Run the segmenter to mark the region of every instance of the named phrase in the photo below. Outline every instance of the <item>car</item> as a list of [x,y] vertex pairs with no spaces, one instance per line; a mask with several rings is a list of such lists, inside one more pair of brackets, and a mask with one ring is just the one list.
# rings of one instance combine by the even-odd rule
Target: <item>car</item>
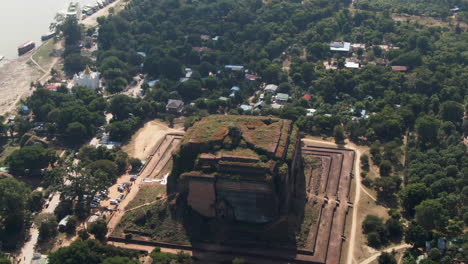
[[118,198],[115,199],[119,202],[124,198],[124,196],[122,193],[121,196],[120,194]]
[[117,205],[119,202],[120,201],[114,200],[110,200],[110,204],[113,205]]
[[122,192],[124,191],[124,187],[120,186],[119,188],[118,186],[118,191],[121,192]]

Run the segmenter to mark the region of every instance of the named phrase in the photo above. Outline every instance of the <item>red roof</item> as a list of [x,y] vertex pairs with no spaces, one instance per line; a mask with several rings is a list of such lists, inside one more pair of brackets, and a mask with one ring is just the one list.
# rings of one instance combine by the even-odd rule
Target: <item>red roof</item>
[[47,84],[46,89],[51,90],[57,90],[57,86],[55,85],[48,85]]
[[259,77],[257,75],[251,74],[245,74],[245,78],[251,80],[255,80]]
[[26,42],[23,44],[19,46],[19,48],[23,48],[30,45],[34,44],[34,42],[33,41],[30,41]]
[[392,70],[395,71],[407,71],[408,69],[408,67],[406,66],[392,66]]
[[302,97],[307,100],[311,100],[311,98],[312,98],[310,94],[306,94]]

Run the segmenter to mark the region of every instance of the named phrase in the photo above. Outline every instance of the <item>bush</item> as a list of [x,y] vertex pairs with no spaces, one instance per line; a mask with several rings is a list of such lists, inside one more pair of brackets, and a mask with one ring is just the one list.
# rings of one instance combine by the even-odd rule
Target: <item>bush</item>
[[58,223],[54,215],[46,215],[41,221],[39,227],[39,235],[42,240],[48,240],[54,237],[58,234],[57,227]]
[[94,235],[97,239],[101,241],[104,240],[106,235],[108,231],[106,222],[103,220],[99,220],[95,222],[94,222],[89,229],[89,232]]
[[364,171],[368,171],[369,169],[369,156],[367,154],[363,154],[365,155],[362,155],[360,159],[361,165],[361,167]]
[[382,246],[382,241],[380,239],[380,235],[376,232],[372,232],[367,234],[368,245],[374,248],[378,248]]
[[362,180],[362,184],[368,188],[371,188],[373,185],[373,180],[369,178],[366,178]]
[[86,229],[83,229],[78,232],[78,237],[79,235],[80,239],[85,240],[87,240],[90,236]]
[[380,163],[380,172],[381,176],[389,176],[392,170],[392,165],[390,161],[386,160],[385,160]]
[[68,221],[65,227],[65,231],[69,234],[74,234],[76,230],[76,228],[78,224],[78,220],[76,216],[70,216],[68,219]]

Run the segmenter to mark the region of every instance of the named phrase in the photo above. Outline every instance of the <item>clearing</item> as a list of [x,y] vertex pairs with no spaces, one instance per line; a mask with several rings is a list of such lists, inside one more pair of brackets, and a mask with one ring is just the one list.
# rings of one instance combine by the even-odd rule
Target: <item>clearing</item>
[[184,131],[177,129],[169,128],[167,124],[159,120],[153,120],[148,122],[134,134],[128,144],[122,147],[122,150],[126,152],[131,156],[142,160],[146,160],[154,151],[154,149],[161,140],[169,133],[180,133]]

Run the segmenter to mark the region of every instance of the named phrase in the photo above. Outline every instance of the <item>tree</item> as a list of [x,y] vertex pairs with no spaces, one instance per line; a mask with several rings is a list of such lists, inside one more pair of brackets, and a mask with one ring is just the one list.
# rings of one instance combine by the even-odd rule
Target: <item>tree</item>
[[440,105],[440,115],[443,120],[447,121],[451,121],[455,124],[459,124],[462,121],[464,110],[462,105],[456,102],[452,101],[446,101]]
[[107,223],[103,220],[99,220],[95,222],[94,222],[89,229],[89,232],[94,235],[97,239],[101,241],[104,240],[106,235],[108,231],[107,227]]
[[153,261],[151,262],[154,264],[174,264],[172,263],[179,264],[188,264],[192,263],[190,256],[186,253],[180,252],[176,254],[161,252],[160,248],[156,247],[151,253],[150,255]]
[[[61,264],[65,263],[70,264],[98,264],[105,263],[106,259],[111,258],[117,258],[115,261],[120,261],[117,257],[127,258],[133,261],[124,263],[136,264],[133,259],[137,257],[139,253],[124,249],[123,249],[108,245],[104,246],[99,242],[95,240],[77,240],[70,245],[71,246],[62,247],[51,253],[48,258],[50,264]],[[122,263],[120,262],[113,262],[115,259],[111,259],[109,263]]]
[[109,109],[108,109],[113,115],[113,119],[119,121],[123,121],[121,120],[127,119],[134,110],[135,103],[136,103],[134,99],[126,95],[121,94],[123,95],[118,95],[114,97],[110,100]]
[[2,228],[0,228],[0,241],[4,248],[10,249],[15,247],[17,243],[17,236],[19,235],[24,224],[27,211],[28,196],[31,191],[25,183],[19,181],[9,176],[8,178],[0,179],[0,219],[2,219]]
[[101,263],[104,264],[139,264],[140,262],[131,259],[127,257],[109,257],[111,258],[107,258]]
[[39,235],[42,240],[48,240],[54,237],[58,234],[57,227],[58,223],[56,217],[52,214],[45,214],[47,215],[42,215],[42,218],[38,221],[40,221],[39,226]]
[[172,80],[176,80],[182,76],[182,67],[181,62],[176,59],[172,57],[164,57],[160,62],[159,67],[160,73],[165,77]]
[[192,79],[190,79],[186,81],[179,84],[178,90],[179,94],[185,99],[183,100],[192,100],[196,99],[201,96],[201,85],[200,81]]
[[385,252],[384,252],[379,256],[378,261],[378,263],[381,264],[397,264],[397,262],[395,258],[392,254]]
[[83,230],[79,230],[78,233],[79,238],[83,240],[87,240],[90,236],[86,229],[81,229]]
[[383,244],[381,240],[381,236],[376,232],[371,232],[367,234],[367,237],[368,245],[374,248],[380,248],[382,245]]
[[75,145],[79,144],[83,142],[89,137],[87,129],[82,123],[78,122],[73,122],[68,124],[65,133],[66,131],[66,136],[67,140],[70,144]]
[[369,169],[369,156],[366,154],[365,154],[361,156],[360,160],[362,169],[365,171],[368,171]]
[[78,218],[75,216],[73,215],[69,217],[67,223],[65,227],[65,231],[70,234],[74,234],[77,226],[78,224]]
[[333,130],[333,135],[337,144],[339,144],[343,143],[345,138],[344,131],[343,127],[340,125],[336,125]]
[[434,199],[429,200],[425,200],[415,207],[415,216],[416,222],[427,230],[431,230],[435,228],[440,229],[446,226],[447,222],[447,211],[438,200]]
[[383,224],[383,219],[373,215],[367,215],[362,225],[364,233],[367,235],[367,238],[369,246],[376,248],[378,248],[384,244],[388,241],[388,232],[384,223]]
[[437,139],[439,128],[439,122],[434,117],[430,116],[425,116],[418,118],[416,121],[416,129],[418,136],[422,141],[423,142],[433,142]]
[[65,38],[65,45],[68,46],[78,45],[82,37],[82,31],[80,26],[78,23],[77,19],[76,19],[72,17],[68,17],[65,21],[60,27],[59,29],[62,31]]
[[132,168],[132,172],[138,172],[141,168],[143,164],[141,160],[137,158],[131,157],[128,161],[130,165]]
[[376,179],[374,184],[376,189],[378,193],[378,198],[384,200],[392,199],[394,195],[398,192],[402,181],[400,177],[398,176],[391,176],[387,177],[380,177]]
[[110,139],[116,141],[122,141],[127,139],[130,138],[133,132],[133,128],[132,123],[127,120],[123,121],[119,121],[113,122],[107,126],[107,129],[109,133]]
[[415,222],[412,222],[409,226],[405,231],[405,242],[408,243],[412,244],[416,247],[420,247],[424,246],[425,242],[428,238],[428,234],[426,230]]
[[399,220],[391,218],[386,221],[385,226],[386,230],[388,234],[389,238],[395,241],[400,241],[402,237],[403,233],[403,227]]
[[89,65],[93,65],[93,63],[90,58],[83,56],[82,57],[80,53],[76,54],[71,54],[65,57],[64,60],[64,71],[70,76],[74,74],[82,71]]
[[58,220],[59,219],[63,219],[65,216],[70,215],[73,213],[73,204],[71,200],[67,199],[62,199],[57,206],[54,211],[54,213]]
[[246,263],[245,259],[241,258],[235,258],[232,260],[232,264],[244,264]]
[[410,184],[406,186],[400,191],[399,196],[401,200],[403,208],[404,208],[406,212],[410,215],[414,215],[414,208],[418,205],[423,201],[431,197],[431,192],[430,190],[425,184],[421,183],[416,183],[414,184]]
[[48,167],[50,161],[54,160],[55,154],[54,150],[44,148],[40,145],[35,145],[31,146],[26,146],[18,150],[15,150],[11,155],[7,157],[6,161],[8,164],[12,173],[17,175],[19,174],[23,174],[28,171],[31,173],[37,173],[37,169],[38,170]]
[[14,131],[16,131],[17,132],[19,137],[21,137],[31,129],[31,124],[22,117],[21,116],[17,116],[14,120]]
[[383,176],[389,176],[392,170],[392,166],[390,161],[386,160],[385,160],[381,162],[379,167],[380,171],[380,175]]
[[44,202],[44,198],[42,192],[36,191],[35,191],[31,193],[29,201],[28,200],[29,206],[29,210],[33,212],[39,212],[42,208],[42,206]]

